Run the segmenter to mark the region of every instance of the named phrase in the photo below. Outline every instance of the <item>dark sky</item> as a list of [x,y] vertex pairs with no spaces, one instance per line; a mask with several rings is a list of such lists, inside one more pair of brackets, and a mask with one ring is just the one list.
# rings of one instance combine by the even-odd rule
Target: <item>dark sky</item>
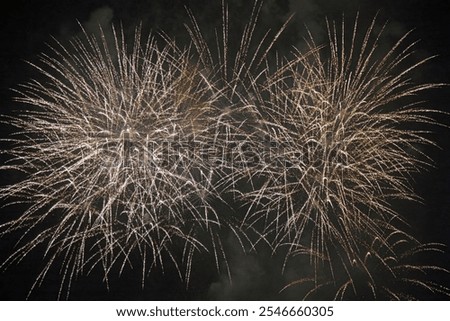
[[[161,0],[77,0],[33,1],[15,0],[2,10],[0,28],[0,114],[8,114],[19,106],[12,102],[13,93],[11,89],[33,77],[34,71],[23,61],[35,61],[38,53],[48,50],[45,43],[52,43],[52,37],[64,41],[80,33],[79,22],[88,30],[93,30],[100,24],[121,23],[126,33],[130,33],[138,23],[142,23],[144,30],[163,30],[182,42],[186,35],[183,24],[188,21],[184,5],[189,6],[196,15],[200,23],[206,25],[217,22],[220,15],[220,0]],[[383,0],[379,1],[359,0],[328,1],[324,0],[273,0],[264,2],[260,25],[277,29],[291,13],[295,13],[294,19],[290,24],[277,47],[281,52],[293,45],[301,47],[305,23],[319,39],[325,35],[325,17],[341,19],[343,11],[351,20],[359,10],[364,21],[378,12],[380,22],[388,19],[390,23],[386,33],[386,44],[396,39],[409,30],[414,30],[411,38],[420,40],[416,48],[418,57],[436,56],[422,71],[418,77],[428,82],[450,83],[450,2],[446,0]],[[152,274],[144,290],[140,289],[140,275],[136,277],[130,270],[121,278],[112,283],[109,291],[103,286],[91,286],[100,282],[95,275],[82,278],[73,285],[71,299],[193,299],[226,298],[277,298],[272,294],[265,296],[260,292],[276,293],[272,286],[262,285],[263,279],[254,280],[254,286],[243,286],[237,290],[228,288],[222,296],[215,294],[222,281],[214,272],[205,273],[205,267],[215,269],[209,263],[199,262],[189,289],[185,290],[184,285],[170,275],[173,271]],[[449,129],[439,126],[431,137],[441,146],[426,151],[435,162],[435,167],[416,177],[416,190],[424,200],[422,205],[405,205],[398,211],[407,218],[420,240],[441,242],[450,247],[450,150]],[[23,299],[34,281],[41,253],[27,259],[17,267],[12,267],[0,274],[0,299]],[[242,272],[236,278],[246,284],[244,279],[261,270],[264,277],[273,279],[270,283],[278,283],[276,277],[269,271],[277,262],[263,255],[259,258],[251,257],[245,259],[245,268],[236,267]],[[443,88],[426,94],[426,98],[437,110],[450,111],[450,88]],[[246,20],[249,7],[244,0],[230,0],[230,20],[236,24]],[[35,299],[54,299],[58,281],[57,276],[50,276],[40,289],[36,290],[31,297]],[[1,260],[12,244],[14,236],[0,239]],[[442,265],[450,269],[450,248],[442,258]],[[450,117],[440,116],[438,120],[450,126]],[[2,137],[6,136],[9,129],[0,124]],[[0,176],[0,180],[7,181],[6,177]],[[441,281],[449,283],[448,278]]]

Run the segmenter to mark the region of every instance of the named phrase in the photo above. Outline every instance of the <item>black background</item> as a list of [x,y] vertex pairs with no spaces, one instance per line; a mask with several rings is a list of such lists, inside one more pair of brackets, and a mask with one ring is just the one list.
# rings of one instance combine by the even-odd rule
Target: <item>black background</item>
[[[113,23],[122,23],[125,30],[132,30],[137,23],[142,22],[144,30],[162,30],[182,41],[186,36],[183,24],[188,21],[184,5],[188,6],[195,14],[200,24],[206,25],[220,21],[220,1],[186,1],[176,0],[154,1],[149,0],[37,1],[15,0],[2,9],[0,24],[0,113],[6,115],[21,107],[12,100],[14,93],[10,90],[34,76],[34,71],[24,61],[35,61],[38,53],[48,50],[45,43],[52,43],[52,36],[63,41],[79,33],[78,23],[85,25],[94,23],[109,13]],[[320,33],[317,23],[324,23],[326,17],[340,20],[343,12],[348,17],[354,17],[358,10],[364,20],[378,13],[380,21],[389,20],[391,27],[389,36],[394,39],[409,30],[413,29],[412,39],[420,39],[417,48],[417,56],[437,56],[424,67],[419,77],[424,81],[438,83],[450,83],[450,2],[446,0],[346,1],[266,1],[263,7],[260,24],[265,27],[278,28],[295,9],[296,15],[280,41],[279,51],[288,50],[289,45],[301,42],[302,29],[305,22],[313,31]],[[143,290],[140,285],[141,274],[128,269],[120,278],[112,280],[109,291],[96,274],[81,277],[75,281],[71,293],[70,299],[129,299],[169,299],[173,300],[222,298],[241,299],[277,299],[277,279],[269,270],[278,270],[276,259],[263,256],[258,258],[249,258],[246,263],[251,265],[254,259],[260,275],[251,280],[253,284],[229,295],[214,296],[211,291],[211,285],[219,280],[212,261],[206,258],[195,263],[191,283],[188,289],[174,276],[175,270],[155,271],[149,278]],[[423,204],[404,204],[398,210],[409,222],[415,235],[422,241],[440,242],[450,247],[450,153],[449,128],[434,126],[432,138],[440,148],[431,148],[425,151],[434,160],[434,167],[416,177],[415,187],[417,192],[423,199]],[[42,266],[42,253],[37,252],[28,257],[20,264],[0,273],[0,299],[7,300],[25,298]],[[53,271],[40,287],[32,293],[30,299],[55,299],[59,286],[58,271]],[[423,98],[430,102],[430,106],[442,111],[449,111],[450,87],[427,92]],[[231,23],[247,21],[251,1],[229,0]],[[7,235],[0,239],[0,261],[9,255],[18,235]],[[450,269],[450,248],[438,264]],[[1,209],[2,221],[15,214],[8,209]],[[0,173],[1,186],[9,182],[8,173]],[[10,128],[1,123],[1,137],[6,137]],[[450,125],[450,117],[438,116],[439,122]],[[440,281],[449,287],[449,277]],[[245,273],[252,274],[253,269],[247,269]]]

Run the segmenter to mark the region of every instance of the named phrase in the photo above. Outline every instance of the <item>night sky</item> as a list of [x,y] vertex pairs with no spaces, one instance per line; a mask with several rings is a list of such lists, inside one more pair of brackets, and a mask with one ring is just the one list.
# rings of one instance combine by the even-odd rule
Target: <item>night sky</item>
[[[200,25],[207,26],[220,21],[220,0],[168,0],[160,1],[150,0],[34,1],[16,0],[8,4],[1,13],[0,42],[0,114],[9,115],[22,106],[13,101],[14,89],[34,76],[35,72],[25,61],[35,62],[39,53],[48,51],[47,43],[52,43],[53,37],[62,42],[80,34],[80,24],[89,31],[95,31],[98,25],[122,24],[126,35],[132,33],[136,25],[141,23],[145,32],[162,30],[182,43],[188,37],[183,24],[189,21],[184,6],[188,6],[195,13]],[[384,41],[387,46],[408,31],[413,30],[411,39],[421,40],[416,47],[416,57],[437,56],[422,68],[417,78],[425,82],[450,84],[450,2],[446,0],[390,0],[373,1],[367,0],[279,0],[265,1],[261,15],[260,26],[277,30],[291,13],[296,13],[276,47],[281,53],[289,51],[292,45],[302,47],[306,24],[317,39],[325,39],[325,17],[340,20],[343,13],[351,22],[357,11],[366,22],[378,12],[379,21],[389,21]],[[109,290],[96,273],[75,280],[71,291],[70,300],[124,300],[257,299],[294,299],[277,295],[285,280],[279,275],[280,259],[263,252],[259,256],[254,255],[243,258],[236,254],[236,260],[231,265],[236,280],[232,287],[215,270],[213,261],[209,257],[194,263],[191,283],[188,288],[173,275],[177,273],[169,268],[163,272],[157,270],[148,277],[143,290],[140,284],[141,275],[127,269],[120,278],[111,280]],[[399,204],[397,210],[407,220],[414,235],[423,242],[439,242],[447,245],[447,252],[439,257],[437,264],[450,270],[450,128],[434,126],[431,137],[440,148],[429,147],[424,151],[434,160],[434,167],[414,177],[417,194],[423,198],[423,204]],[[21,300],[25,298],[43,264],[42,253],[37,250],[20,264],[0,273],[0,300]],[[56,269],[45,280],[42,285],[31,294],[30,299],[56,299],[59,283],[59,275]],[[450,87],[444,87],[424,93],[423,99],[427,100],[430,106],[441,111],[450,111]],[[231,25],[247,21],[251,1],[229,0]],[[7,235],[0,239],[0,260],[4,260],[11,252],[18,235]],[[7,208],[0,211],[1,223],[16,214]],[[11,130],[6,124],[1,124],[0,137],[6,137]],[[1,186],[11,181],[7,173],[0,173]],[[450,116],[439,115],[437,120],[450,126]],[[439,280],[442,285],[450,286],[450,275]]]

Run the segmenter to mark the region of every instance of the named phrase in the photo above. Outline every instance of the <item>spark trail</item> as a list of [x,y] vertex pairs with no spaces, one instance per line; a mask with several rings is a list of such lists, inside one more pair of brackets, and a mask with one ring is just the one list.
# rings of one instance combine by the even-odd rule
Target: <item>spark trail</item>
[[[312,282],[311,295],[331,286],[340,300],[359,286],[355,274],[362,275],[373,297],[386,296],[400,300],[408,295],[392,292],[378,275],[388,275],[397,281],[412,271],[446,271],[435,266],[405,263],[415,253],[438,249],[434,244],[422,245],[402,229],[404,218],[393,209],[392,202],[397,199],[413,201],[418,199],[410,182],[411,175],[428,166],[430,161],[421,151],[421,145],[434,145],[419,128],[436,122],[417,96],[439,84],[413,83],[413,72],[428,60],[411,63],[415,43],[410,43],[408,33],[386,52],[379,49],[383,31],[376,31],[376,18],[364,32],[357,18],[349,34],[344,22],[340,25],[327,21],[329,44],[317,44],[311,35],[305,52],[295,51],[286,58],[272,51],[289,20],[275,33],[268,31],[258,38],[254,36],[263,2],[256,0],[236,47],[231,41],[227,4],[222,3],[222,25],[217,29],[211,46],[192,12],[188,11],[192,23],[186,27],[192,44],[184,49],[163,32],[161,44],[152,36],[142,37],[138,27],[130,47],[121,29],[112,29],[112,42],[101,32],[99,38],[84,33],[66,46],[58,43],[33,66],[39,76],[17,90],[18,100],[29,108],[4,121],[18,129],[16,133],[5,140],[13,147],[4,151],[10,158],[0,170],[22,172],[25,178],[0,190],[0,197],[12,205],[18,203],[27,208],[21,216],[2,225],[0,234],[21,233],[19,246],[1,267],[17,264],[36,248],[44,248],[46,263],[31,290],[40,285],[54,265],[59,265],[62,280],[58,296],[69,295],[72,282],[78,277],[101,267],[105,283],[113,272],[139,265],[143,286],[148,273],[169,263],[174,265],[181,279],[189,283],[192,262],[199,255],[211,255],[219,272],[233,278],[227,262],[226,239],[232,235],[244,252],[255,251],[264,243],[275,253],[286,252],[286,266],[293,256],[306,255],[314,275],[292,282],[288,286]],[[419,277],[408,281],[433,292],[448,294],[449,290]],[[408,249],[398,249],[398,243],[412,244]]]

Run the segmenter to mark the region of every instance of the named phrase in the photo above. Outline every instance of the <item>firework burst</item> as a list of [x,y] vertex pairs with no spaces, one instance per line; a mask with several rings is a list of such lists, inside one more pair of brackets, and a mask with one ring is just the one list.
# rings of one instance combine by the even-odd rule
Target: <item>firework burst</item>
[[[115,266],[121,271],[139,261],[142,268],[142,283],[153,266],[164,268],[164,261],[172,261],[183,280],[189,281],[191,263],[195,252],[209,252],[213,254],[219,271],[224,264],[228,270],[220,230],[225,227],[238,238],[242,248],[249,237],[243,233],[237,218],[217,213],[214,205],[232,182],[236,162],[243,159],[241,143],[249,135],[242,128],[246,120],[239,113],[252,113],[244,85],[253,88],[255,81],[251,72],[261,72],[261,64],[276,38],[265,46],[261,44],[255,52],[249,49],[261,3],[255,0],[250,20],[243,31],[242,42],[234,58],[230,58],[227,7],[223,4],[223,32],[216,59],[207,45],[193,14],[188,28],[195,50],[181,49],[165,33],[162,47],[151,35],[143,41],[140,29],[136,30],[133,44],[129,47],[122,31],[112,30],[112,43],[101,29],[99,37],[88,35],[83,29],[83,36],[71,41],[69,47],[59,43],[51,48],[52,54],[42,54],[39,64],[32,64],[42,77],[23,86],[16,101],[32,106],[29,110],[5,121],[18,128],[17,134],[6,140],[14,146],[6,152],[12,157],[1,169],[24,172],[26,179],[1,189],[1,197],[27,205],[27,210],[20,217],[3,225],[3,234],[20,231],[24,234],[24,242],[2,266],[6,267],[19,262],[39,245],[45,246],[46,264],[33,287],[39,285],[59,258],[63,258],[61,269],[63,277],[59,294],[69,293],[72,280],[79,274],[88,273],[98,266],[102,266],[105,282]],[[259,59],[258,64],[252,59],[248,62],[249,51]]]
[[435,121],[415,97],[419,92],[439,86],[434,84],[415,84],[412,80],[415,69],[427,60],[409,64],[415,44],[408,44],[407,35],[385,52],[379,49],[382,31],[376,32],[376,18],[362,35],[357,18],[349,38],[344,23],[340,27],[328,22],[328,45],[317,44],[311,35],[306,52],[294,51],[290,58],[271,55],[274,44],[286,26],[287,22],[272,37],[268,30],[260,39],[254,37],[262,2],[256,0],[237,47],[230,40],[227,5],[222,1],[222,26],[215,32],[212,47],[190,11],[191,24],[186,27],[192,43],[183,50],[165,33],[161,45],[151,35],[143,40],[138,27],[132,46],[128,45],[123,32],[112,29],[112,43],[103,32],[97,37],[85,33],[67,46],[58,43],[33,66],[40,75],[17,91],[18,101],[32,107],[5,121],[17,128],[17,133],[6,140],[13,147],[6,151],[10,158],[0,170],[22,172],[26,178],[0,190],[0,198],[27,207],[23,215],[0,226],[2,235],[13,232],[23,233],[18,246],[2,267],[18,263],[37,247],[44,247],[46,263],[32,288],[38,287],[54,265],[59,265],[62,279],[59,295],[69,294],[71,283],[79,275],[101,268],[106,284],[111,273],[139,264],[143,284],[148,273],[155,267],[163,269],[167,261],[174,265],[181,279],[189,281],[194,255],[213,254],[218,272],[223,268],[231,278],[224,241],[232,234],[244,252],[257,249],[263,241],[274,251],[286,251],[286,264],[292,256],[306,253],[315,275],[289,284],[313,283],[307,298],[331,287],[339,300],[363,292],[372,297],[406,298],[408,294],[392,291],[392,285],[402,281],[432,292],[448,294],[448,290],[414,275],[432,271],[446,271],[437,267],[410,263],[416,253],[438,250],[434,244],[422,245],[394,224],[400,216],[392,208],[392,200],[418,200],[410,184],[410,176],[428,165],[429,160],[420,150],[422,145],[432,144],[423,132],[412,129]]
[[[327,256],[336,249],[349,254],[356,253],[359,242],[355,236],[362,233],[371,238],[383,240],[385,231],[396,214],[389,203],[395,199],[417,200],[408,179],[427,164],[428,159],[420,153],[420,146],[432,143],[420,132],[412,129],[411,124],[433,123],[429,110],[422,109],[414,97],[417,93],[438,86],[433,84],[414,84],[411,80],[413,71],[427,60],[409,66],[407,62],[412,56],[413,44],[407,44],[407,36],[403,37],[389,50],[383,54],[377,50],[381,33],[375,32],[376,19],[361,36],[357,18],[349,40],[345,36],[345,24],[340,31],[334,24],[328,23],[329,43],[326,47],[316,44],[311,36],[308,53],[295,52],[295,57],[279,67],[275,74],[267,76],[267,84],[262,89],[258,108],[265,139],[269,144],[267,162],[253,169],[250,176],[244,171],[241,176],[260,181],[258,186],[242,196],[249,202],[249,210],[245,220],[250,224],[261,224],[276,249],[281,245],[302,245],[313,253],[322,253]],[[321,257],[313,254],[315,261]]]
[[33,65],[45,80],[30,82],[20,90],[18,101],[34,107],[9,121],[20,130],[10,141],[14,146],[8,153],[14,157],[1,170],[11,169],[23,172],[28,176],[25,180],[2,189],[2,197],[17,197],[30,206],[21,217],[5,225],[6,233],[22,229],[31,239],[11,256],[5,266],[19,261],[39,244],[45,244],[48,263],[36,282],[41,281],[57,257],[64,256],[62,285],[67,284],[79,273],[99,265],[103,267],[106,279],[113,265],[131,265],[129,258],[135,251],[141,256],[143,279],[148,268],[168,257],[178,266],[178,258],[173,257],[168,249],[173,243],[182,242],[186,248],[183,261],[188,267],[194,250],[202,247],[193,234],[194,227],[206,229],[220,222],[207,200],[213,191],[211,168],[205,168],[199,154],[183,144],[211,135],[213,108],[217,98],[198,65],[191,64],[188,52],[176,51],[171,45],[159,49],[153,37],[143,42],[137,29],[133,47],[127,48],[123,35],[114,32],[114,43],[108,43],[102,32],[100,40],[85,34],[83,38],[72,41],[70,47],[60,46],[53,48],[53,56],[42,55],[40,65]]

